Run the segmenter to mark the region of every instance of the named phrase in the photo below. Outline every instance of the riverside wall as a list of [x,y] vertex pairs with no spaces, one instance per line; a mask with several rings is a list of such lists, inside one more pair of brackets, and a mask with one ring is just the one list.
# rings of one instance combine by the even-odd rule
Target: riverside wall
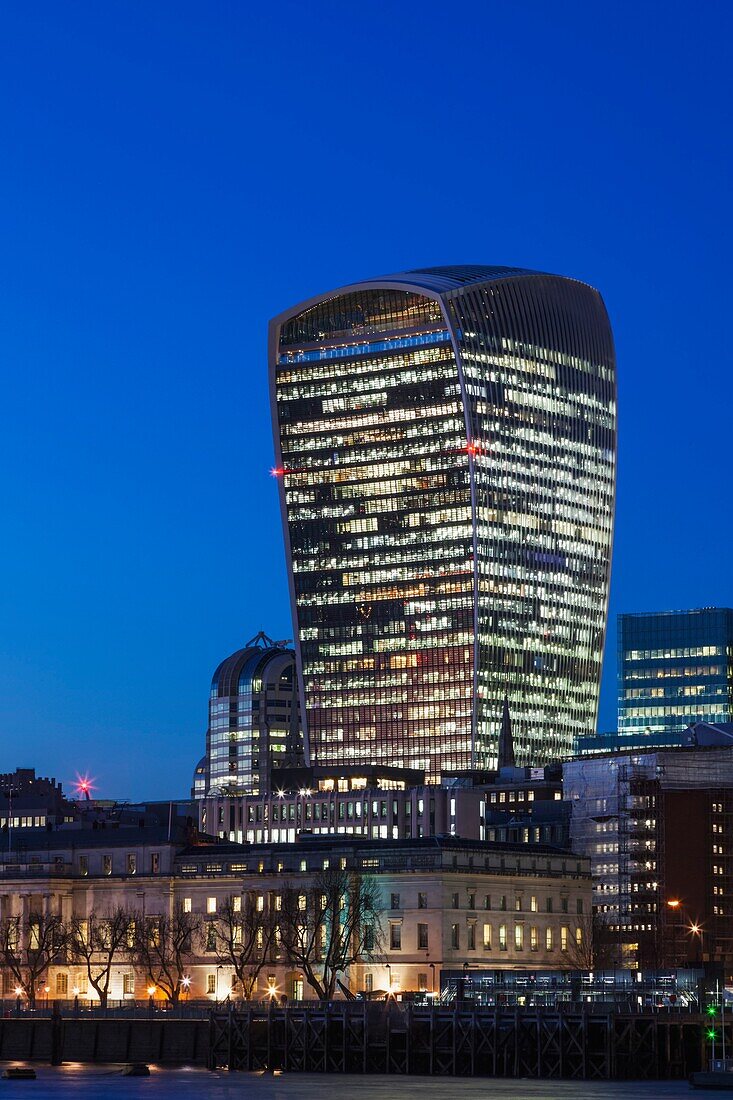
[[58,1065],[67,1062],[90,1063],[122,1063],[139,1062],[169,1065],[208,1065],[211,1026],[208,1019],[122,1018],[90,1018],[28,1017],[0,1019],[0,1061],[45,1062]]
[[[612,1011],[587,1011],[583,1009],[427,1007],[387,1003],[336,1002],[285,1006],[252,1004],[217,1010],[197,1018],[178,1019],[150,1014],[75,1017],[22,1015],[0,1019],[0,1061],[61,1063],[145,1063],[206,1066],[211,1069],[302,1072],[584,1079],[588,1080],[683,1079],[705,1067],[710,1052],[704,1036],[709,1025],[704,1016],[669,1012],[628,1014]],[[727,1028],[728,1049],[733,1049],[733,1020]]]

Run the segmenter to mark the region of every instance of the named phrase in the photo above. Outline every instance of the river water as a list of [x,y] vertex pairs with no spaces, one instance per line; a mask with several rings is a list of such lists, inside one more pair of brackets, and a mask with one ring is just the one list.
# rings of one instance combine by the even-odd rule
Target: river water
[[[456,1078],[290,1074],[274,1075],[251,1073],[211,1073],[199,1069],[152,1070],[149,1078],[122,1078],[118,1067],[86,1067],[66,1065],[59,1068],[36,1067],[38,1078],[35,1082],[0,1082],[0,1094],[27,1097],[37,1100],[167,1100],[319,1100],[331,1096],[344,1100],[461,1100],[623,1100],[675,1100],[696,1095],[685,1082],[637,1082],[624,1083],[518,1080],[482,1078]],[[708,1097],[730,1097],[732,1093],[713,1091],[700,1094]]]

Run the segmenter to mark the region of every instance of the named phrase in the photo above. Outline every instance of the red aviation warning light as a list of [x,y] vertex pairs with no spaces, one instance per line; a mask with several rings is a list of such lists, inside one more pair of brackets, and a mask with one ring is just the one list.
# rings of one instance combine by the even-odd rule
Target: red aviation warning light
[[283,476],[285,472],[283,468],[278,467],[274,467],[270,469],[270,476],[274,478],[278,478]]
[[78,797],[83,798],[88,802],[90,799],[90,792],[95,789],[94,784],[94,780],[88,776],[88,774],[81,775],[77,773],[75,785],[75,791]]

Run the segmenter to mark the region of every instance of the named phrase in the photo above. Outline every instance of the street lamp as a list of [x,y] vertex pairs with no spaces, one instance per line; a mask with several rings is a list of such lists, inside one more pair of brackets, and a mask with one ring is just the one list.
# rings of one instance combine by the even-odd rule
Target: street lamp
[[672,912],[672,944],[673,966],[676,970],[678,964],[677,955],[677,914],[681,907],[681,903],[680,899],[668,899],[666,905]]
[[700,949],[700,956],[701,964],[704,964],[704,935],[702,925],[698,922],[692,922],[689,927],[689,931],[691,935],[699,937]]

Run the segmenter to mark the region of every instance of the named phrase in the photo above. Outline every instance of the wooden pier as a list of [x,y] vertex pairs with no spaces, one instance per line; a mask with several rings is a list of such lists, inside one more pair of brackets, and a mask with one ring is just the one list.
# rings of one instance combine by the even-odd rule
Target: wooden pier
[[232,1070],[281,1070],[292,1072],[359,1073],[586,1079],[684,1079],[705,1065],[704,1017],[674,1013],[637,1014],[549,1008],[484,1008],[338,1002],[303,1006],[249,1005],[211,1014],[209,1068],[226,1066]]

